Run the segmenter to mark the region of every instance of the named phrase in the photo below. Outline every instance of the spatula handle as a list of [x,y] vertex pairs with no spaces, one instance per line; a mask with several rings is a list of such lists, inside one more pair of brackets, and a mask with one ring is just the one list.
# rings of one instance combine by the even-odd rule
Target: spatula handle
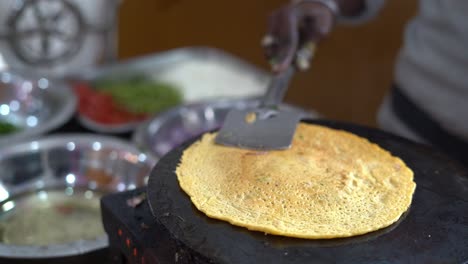
[[262,108],[271,108],[276,109],[282,101],[288,88],[289,83],[295,71],[294,66],[289,66],[286,70],[275,75],[273,77],[270,83],[267,91],[263,98],[261,105]]

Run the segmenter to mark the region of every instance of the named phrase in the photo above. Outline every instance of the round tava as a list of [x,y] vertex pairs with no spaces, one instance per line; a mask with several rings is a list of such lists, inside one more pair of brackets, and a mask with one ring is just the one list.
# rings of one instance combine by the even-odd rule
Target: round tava
[[237,264],[241,263],[357,263],[361,264],[372,263],[464,263],[468,261],[468,172],[461,166],[433,149],[378,130],[350,124],[328,121],[307,121],[314,123],[345,130],[366,138],[399,157],[413,170],[417,186],[410,209],[404,214],[398,222],[386,228],[364,235],[349,238],[337,239],[313,240],[299,239],[263,234],[232,225],[227,222],[211,219],[194,207],[186,194],[179,186],[175,171],[183,152],[193,141],[189,142],[174,150],[160,160],[150,176],[147,192],[152,212],[158,222],[162,224],[169,232],[177,245],[184,249],[185,254],[191,254],[191,259],[204,260],[196,262]]

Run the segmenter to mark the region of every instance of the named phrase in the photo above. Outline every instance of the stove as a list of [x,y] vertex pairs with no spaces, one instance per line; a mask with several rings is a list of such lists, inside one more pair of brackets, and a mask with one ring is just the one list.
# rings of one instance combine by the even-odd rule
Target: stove
[[113,194],[103,197],[101,201],[101,207],[104,226],[109,238],[109,250],[111,255],[112,263],[122,264],[174,263],[174,246],[171,242],[170,236],[163,226],[157,223],[151,212],[146,196],[146,188],[140,188],[131,191]]
[[414,170],[417,187],[411,207],[398,222],[386,228],[364,235],[349,238],[317,240],[310,240],[282,237],[249,231],[241,227],[233,226],[226,222],[209,218],[195,208],[188,197],[180,188],[174,171],[185,148],[194,141],[189,142],[174,150],[160,160],[150,176],[148,187],[104,197],[101,202],[104,225],[109,238],[114,263],[140,263],[144,264],[155,263],[226,263],[230,264],[271,263],[285,264],[300,263],[357,263],[361,264],[380,263],[451,263],[468,264],[468,174],[466,170],[442,154],[432,149],[377,130],[349,124],[329,121],[311,121],[311,122],[346,130],[367,138],[400,157]]

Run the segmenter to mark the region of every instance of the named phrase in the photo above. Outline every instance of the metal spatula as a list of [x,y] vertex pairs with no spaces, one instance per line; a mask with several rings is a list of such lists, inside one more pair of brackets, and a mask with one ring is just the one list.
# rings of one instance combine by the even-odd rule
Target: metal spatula
[[278,107],[282,101],[288,86],[290,80],[295,71],[292,65],[287,70],[274,76],[266,93],[261,103],[257,108],[241,110],[232,110],[228,113],[223,125],[217,135],[215,141],[219,144],[243,148],[259,150],[266,150],[285,149],[291,146],[293,136],[298,122],[304,117],[304,113],[292,110],[284,111]]

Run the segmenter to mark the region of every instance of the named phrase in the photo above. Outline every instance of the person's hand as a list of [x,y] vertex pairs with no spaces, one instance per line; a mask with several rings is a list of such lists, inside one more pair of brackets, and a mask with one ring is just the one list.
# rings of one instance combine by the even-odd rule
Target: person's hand
[[333,27],[335,20],[335,15],[333,10],[323,3],[311,1],[306,1],[298,3],[286,5],[275,11],[270,16],[267,34],[261,42],[265,50],[266,56],[272,66],[273,72],[280,72],[285,70],[289,65],[294,64],[301,70],[308,68],[308,61],[313,54],[313,50],[316,43],[329,34]]

